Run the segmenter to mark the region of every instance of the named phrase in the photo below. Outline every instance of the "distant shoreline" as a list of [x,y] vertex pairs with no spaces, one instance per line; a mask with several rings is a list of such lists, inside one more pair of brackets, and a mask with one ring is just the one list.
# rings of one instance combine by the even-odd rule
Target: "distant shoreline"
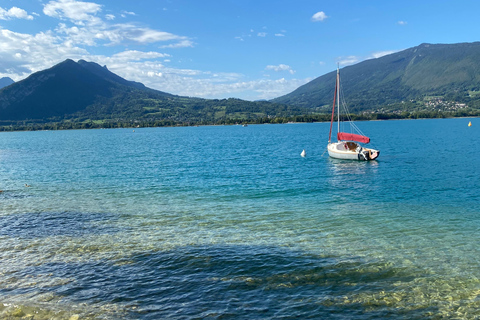
[[[264,118],[250,119],[221,119],[215,122],[210,121],[187,121],[161,120],[108,120],[66,121],[49,122],[33,121],[0,121],[0,132],[25,131],[45,131],[68,130],[91,129],[102,129],[125,128],[131,129],[157,127],[184,127],[209,126],[255,124],[273,124],[330,122],[331,114],[312,114],[308,115],[299,115],[287,117]],[[372,114],[366,115],[350,114],[350,118],[355,122],[364,121],[405,120],[434,119],[463,118],[476,118],[480,117],[480,111],[472,110],[470,114],[455,114],[438,112],[433,114],[426,114],[425,112],[411,113],[405,113],[404,116],[397,114]]]

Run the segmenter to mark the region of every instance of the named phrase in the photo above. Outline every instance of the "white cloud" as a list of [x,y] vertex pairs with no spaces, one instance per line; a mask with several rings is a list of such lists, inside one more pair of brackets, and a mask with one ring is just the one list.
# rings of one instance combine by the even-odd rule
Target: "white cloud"
[[353,56],[342,57],[339,57],[336,59],[339,64],[343,66],[350,65],[354,64],[360,61],[361,60],[359,57],[355,56],[351,55]]
[[115,59],[117,61],[122,61],[126,62],[131,61],[137,61],[149,59],[153,59],[160,58],[169,57],[170,55],[162,53],[149,51],[151,52],[144,52],[136,50],[127,50],[120,53],[114,54],[111,59]]
[[26,11],[17,7],[13,7],[8,10],[6,10],[0,7],[0,20],[9,20],[13,18],[20,19],[22,19],[33,20],[33,16],[28,14]]
[[161,46],[161,48],[178,48],[193,47],[194,45],[194,44],[191,40],[185,39],[172,44]]
[[361,57],[352,55],[350,56],[343,57],[339,57],[336,59],[337,63],[338,63],[343,66],[352,65],[365,60],[380,58],[387,55],[400,51],[401,50],[388,50],[384,51],[374,52],[367,56]]
[[64,35],[65,40],[69,42],[71,46],[72,45],[78,45],[95,46],[98,39],[103,39],[103,35],[100,33],[95,33],[88,29],[84,27],[76,27],[78,26],[68,27],[65,23],[60,23],[55,30],[58,35]]
[[390,51],[385,51],[375,52],[370,55],[367,59],[375,58],[379,58],[393,53],[398,52],[398,50],[388,50]]
[[77,24],[83,25],[84,22],[95,23],[100,21],[95,15],[101,11],[102,6],[98,4],[90,2],[86,2],[71,0],[59,0],[57,1],[51,1],[45,5],[43,10],[44,14],[51,17],[58,18],[64,20],[69,20]]
[[312,16],[311,20],[315,22],[319,21],[323,21],[329,17],[322,11],[316,13]]
[[[147,65],[143,64],[132,69],[137,73],[128,79],[142,82],[148,87],[167,92],[184,96],[200,97],[205,98],[216,98],[241,97],[248,100],[271,99],[289,93],[304,84],[312,79],[299,79],[287,80],[283,78],[275,80],[265,79],[250,81],[242,81],[244,76],[240,74],[230,73],[213,73],[190,70],[183,70],[167,68],[160,68],[156,69],[154,65]],[[139,66],[144,69],[143,73],[138,75]],[[117,70],[119,74],[123,74],[121,70]],[[110,66],[109,70],[114,70]]]
[[284,71],[288,71],[290,74],[294,74],[295,72],[290,66],[283,64],[279,64],[281,65],[269,65],[264,69],[268,70],[272,70],[278,72]]
[[[101,12],[101,6],[93,3],[71,1],[73,0],[59,0],[57,1],[49,1],[44,7],[44,13],[52,17],[65,21],[59,24],[55,29],[33,35],[23,34],[0,28],[0,74],[10,76],[16,80],[20,80],[33,72],[48,68],[68,58],[75,59],[97,60],[98,56],[91,56],[87,50],[88,47],[95,47],[101,44],[110,45],[138,43],[145,44],[160,42],[168,42],[170,47],[182,47],[193,46],[193,42],[186,37],[180,36],[146,27],[140,27],[134,24],[110,24],[95,16]],[[166,54],[155,52],[141,52],[132,50],[128,50],[113,56],[116,61],[128,62],[149,59],[154,59],[170,57]],[[20,16],[19,11],[11,10],[10,16]],[[105,19],[109,18],[108,14]]]
[[184,39],[184,38],[170,33],[151,29],[149,28],[141,28],[131,24],[120,24],[115,26],[112,32],[118,35],[122,38],[128,40],[133,40],[140,43],[153,43],[157,42],[174,40],[179,39]]
[[405,25],[408,23],[405,21],[398,21],[397,24],[401,25]]
[[67,58],[78,59],[88,54],[86,50],[72,45],[68,42],[63,40],[52,32],[43,32],[33,35],[18,33],[3,29],[0,29],[0,75],[9,76],[16,81],[23,79],[31,73],[51,67]]
[[256,35],[259,37],[266,37],[267,35],[267,33],[265,32],[260,32]]
[[278,33],[274,35],[277,37],[284,37],[285,35],[281,33]]
[[[111,14],[107,14],[103,22],[97,15],[101,10],[101,6],[92,3],[82,2],[76,2],[72,0],[61,0],[57,1],[51,1],[43,8],[46,15],[73,22],[74,26],[70,27],[65,23],[60,23],[55,31],[67,37],[74,44],[80,45],[94,46],[102,43],[109,46],[134,42],[142,44],[147,44],[159,42],[172,42],[168,47],[189,47],[193,46],[193,42],[186,37],[162,31],[151,29],[147,27],[140,27],[133,23],[129,23],[113,24],[106,22],[108,20],[112,20],[116,17]],[[82,6],[77,5],[82,3]]]

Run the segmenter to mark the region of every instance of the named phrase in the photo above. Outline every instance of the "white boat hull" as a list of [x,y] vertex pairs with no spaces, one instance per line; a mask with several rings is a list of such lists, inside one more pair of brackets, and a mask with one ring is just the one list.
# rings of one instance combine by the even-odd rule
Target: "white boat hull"
[[339,141],[334,143],[329,143],[327,148],[330,157],[338,159],[367,161],[376,159],[380,152],[377,150],[365,148],[354,142]]
[[[362,147],[358,142],[365,143],[370,143],[370,138],[364,135],[353,123],[349,118],[347,109],[347,117],[351,127],[351,132],[341,131],[340,124],[340,82],[339,69],[337,66],[337,73],[334,99],[332,109],[332,114],[329,137],[328,139],[329,143],[327,149],[330,157],[338,159],[353,160],[365,161],[374,160],[379,156],[380,152],[381,151]],[[337,122],[338,126],[337,133],[337,142],[331,143],[333,120],[334,120],[335,106],[337,106]]]

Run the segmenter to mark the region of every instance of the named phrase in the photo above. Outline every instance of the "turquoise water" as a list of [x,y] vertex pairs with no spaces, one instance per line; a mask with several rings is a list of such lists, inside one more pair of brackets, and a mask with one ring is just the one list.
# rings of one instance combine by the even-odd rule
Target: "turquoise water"
[[[480,266],[478,261],[480,237],[480,160],[480,122],[474,119],[363,122],[358,124],[372,139],[372,146],[381,150],[380,160],[372,162],[353,162],[330,159],[325,152],[329,123],[134,129],[0,133],[0,251],[0,318],[51,319],[258,319],[326,318],[333,319],[415,318],[432,319],[452,318],[473,319],[480,317]],[[308,153],[305,158],[299,157],[303,148]]]

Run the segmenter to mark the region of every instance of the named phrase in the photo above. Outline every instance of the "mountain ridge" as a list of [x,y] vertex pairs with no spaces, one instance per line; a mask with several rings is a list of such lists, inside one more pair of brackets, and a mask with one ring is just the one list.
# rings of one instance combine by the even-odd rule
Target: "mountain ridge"
[[106,120],[123,121],[142,121],[170,123],[216,123],[220,121],[229,121],[275,117],[306,113],[303,108],[285,106],[269,102],[251,102],[238,99],[204,99],[179,96],[149,88],[140,83],[127,80],[111,72],[106,68],[95,63],[82,60],[75,62],[69,58],[51,68],[34,73],[25,79],[0,90],[0,120],[4,122],[28,120],[33,122],[60,121],[102,121]]
[[[59,117],[78,112],[95,103],[101,101],[106,102],[113,97],[120,91],[131,92],[137,90],[150,90],[142,84],[124,79],[95,63],[81,60],[78,63],[70,59],[66,60],[48,69],[34,73],[25,79],[5,88],[0,89],[0,119],[18,120],[27,119],[42,119],[52,117]],[[156,90],[156,94],[167,97],[172,95]]]
[[[353,111],[363,111],[382,106],[402,103],[405,100],[422,98],[426,96],[447,95],[463,94],[462,100],[468,100],[467,91],[480,91],[480,42],[472,43],[446,44],[430,44],[426,43],[378,58],[368,60],[340,69],[342,84],[346,102],[353,107]],[[332,103],[336,71],[332,71],[315,79],[286,95],[270,100],[277,103],[283,103],[310,108],[322,108],[326,110],[326,106]]]

